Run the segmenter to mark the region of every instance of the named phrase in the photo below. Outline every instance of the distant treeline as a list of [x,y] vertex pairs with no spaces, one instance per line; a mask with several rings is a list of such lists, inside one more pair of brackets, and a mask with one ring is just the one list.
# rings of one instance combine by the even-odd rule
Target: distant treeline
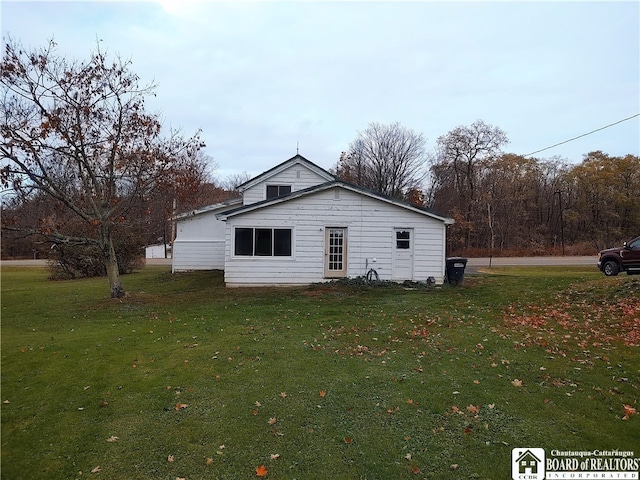
[[595,254],[600,249],[615,245],[640,235],[640,156],[612,157],[600,151],[587,154],[580,164],[570,164],[558,159],[534,159],[512,154],[504,154],[477,162],[439,161],[431,165],[429,186],[425,194],[425,206],[457,220],[448,230],[449,253],[506,255],[504,254],[533,255],[564,253],[569,254]]

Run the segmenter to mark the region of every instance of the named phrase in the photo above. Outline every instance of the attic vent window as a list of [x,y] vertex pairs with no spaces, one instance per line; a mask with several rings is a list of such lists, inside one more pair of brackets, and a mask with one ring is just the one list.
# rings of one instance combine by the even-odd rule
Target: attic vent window
[[266,190],[266,198],[269,199],[274,198],[291,193],[291,185],[267,185]]

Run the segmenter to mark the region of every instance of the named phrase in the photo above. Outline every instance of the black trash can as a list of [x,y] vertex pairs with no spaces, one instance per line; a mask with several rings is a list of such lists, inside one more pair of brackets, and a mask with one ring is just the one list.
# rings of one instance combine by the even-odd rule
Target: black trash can
[[464,278],[464,274],[467,262],[467,258],[459,257],[447,257],[446,260],[446,272],[447,282],[452,285],[458,285],[463,283]]

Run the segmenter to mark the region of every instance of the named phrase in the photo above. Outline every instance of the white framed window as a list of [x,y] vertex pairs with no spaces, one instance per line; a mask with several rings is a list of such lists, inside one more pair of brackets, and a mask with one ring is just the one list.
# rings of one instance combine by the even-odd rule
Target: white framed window
[[292,257],[292,228],[237,227],[234,231],[234,256],[261,256]]
[[396,233],[396,249],[410,249],[411,245],[411,232],[408,230],[396,230],[395,235]]
[[292,189],[291,185],[266,185],[266,199],[276,198],[277,197],[291,193]]

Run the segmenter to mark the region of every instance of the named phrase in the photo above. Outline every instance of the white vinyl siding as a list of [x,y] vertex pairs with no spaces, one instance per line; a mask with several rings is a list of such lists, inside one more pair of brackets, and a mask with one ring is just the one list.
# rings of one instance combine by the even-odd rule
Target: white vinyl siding
[[175,240],[173,247],[173,272],[196,270],[224,270],[224,257],[225,247],[224,240],[215,241],[211,240]]
[[[214,209],[209,211],[195,215],[181,218],[176,222],[176,237],[173,244],[172,267],[173,272],[196,270],[224,269],[225,243],[225,222],[216,219],[216,214],[221,209]],[[228,209],[233,207],[225,207]]]
[[299,164],[293,164],[288,168],[271,176],[264,182],[259,183],[247,189],[243,193],[244,205],[248,205],[254,203],[267,199],[267,185],[276,185],[291,186],[291,192],[302,190],[328,181],[316,173],[306,168]]
[[[382,280],[392,280],[392,249],[396,241],[394,228],[413,228],[414,255],[413,280],[424,281],[432,275],[441,284],[444,274],[445,224],[438,219],[347,190],[341,188],[336,196],[336,188],[314,193],[236,216],[227,218],[225,260],[225,280],[229,286],[252,285],[301,284],[324,281],[325,227],[347,227],[347,277],[366,275],[366,261],[376,258],[375,268]],[[232,255],[234,227],[262,227],[293,228],[293,256],[284,258],[264,257],[236,257]]]

